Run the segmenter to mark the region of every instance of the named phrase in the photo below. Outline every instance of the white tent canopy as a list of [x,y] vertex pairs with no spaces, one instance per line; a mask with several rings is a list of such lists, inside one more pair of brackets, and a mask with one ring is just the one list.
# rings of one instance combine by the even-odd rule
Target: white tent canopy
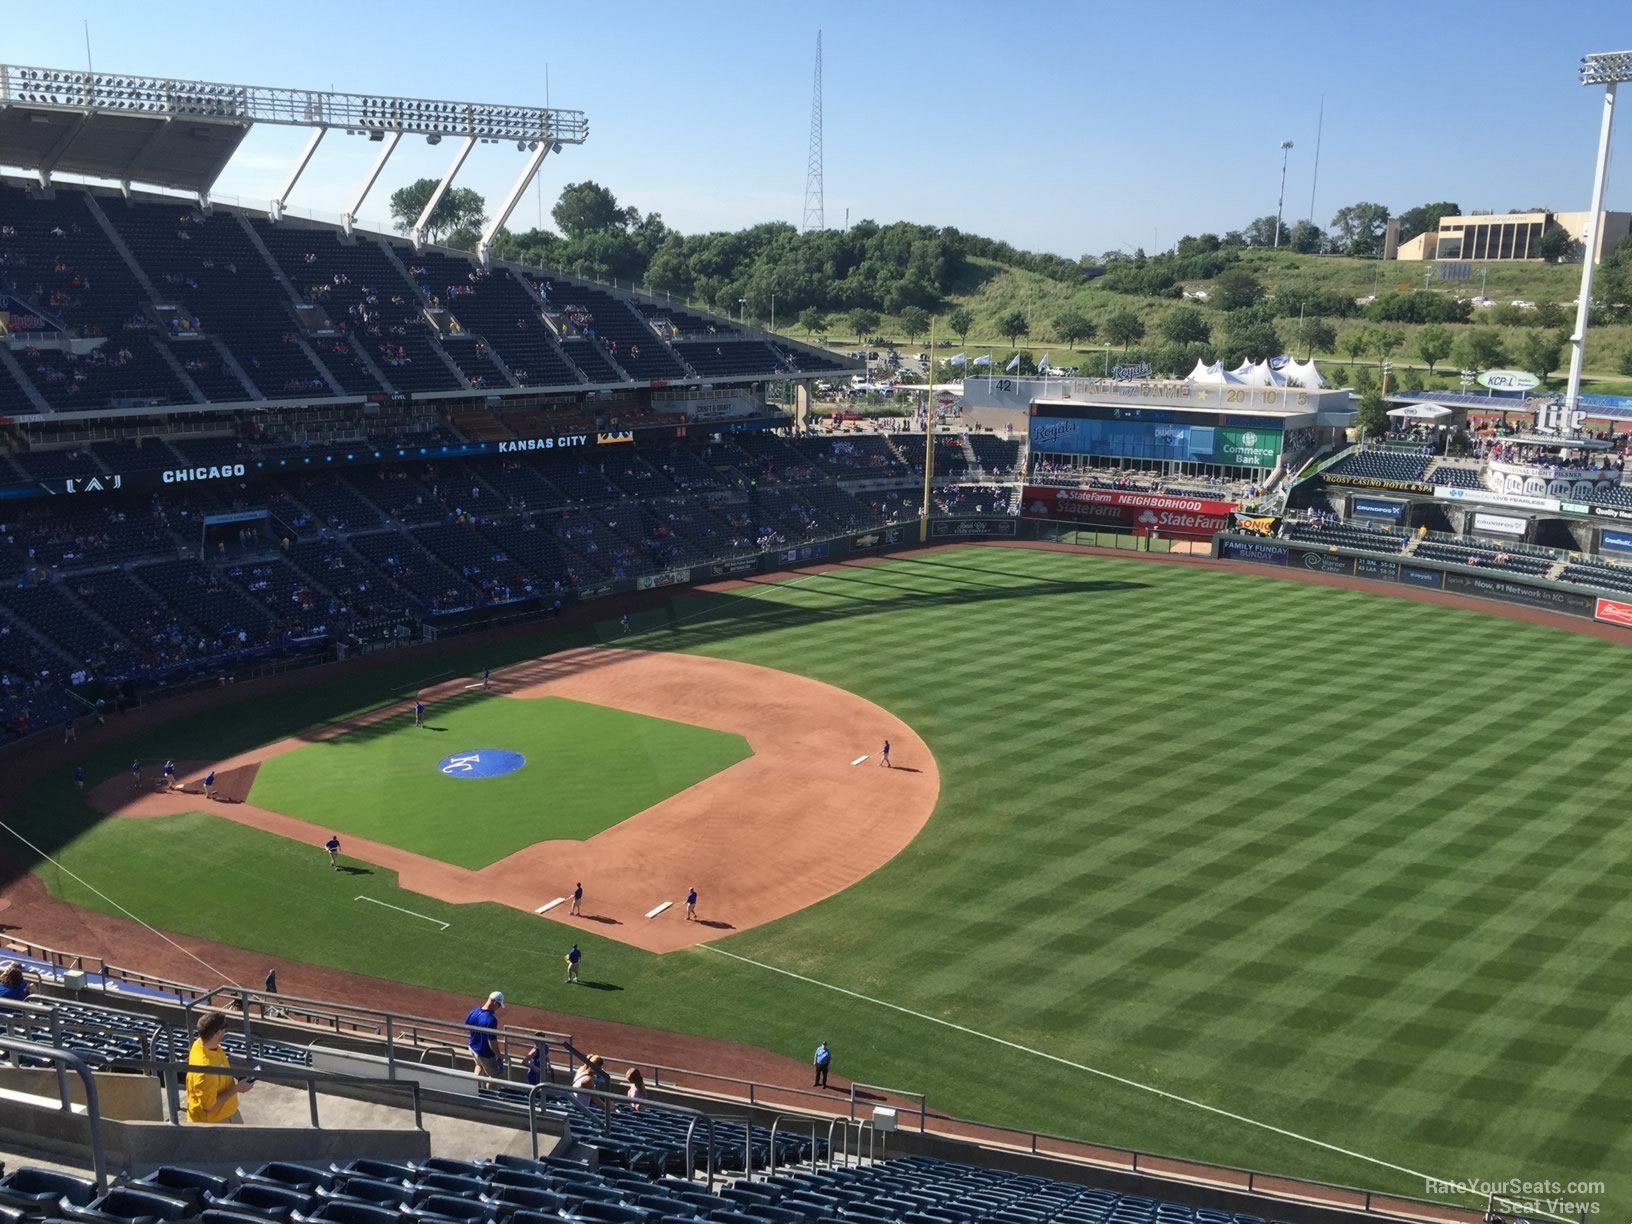
[[1203,385],[1241,385],[1244,380],[1233,373],[1223,371],[1221,363],[1216,362],[1209,366],[1198,359],[1195,367],[1185,381]]
[[1453,415],[1452,409],[1440,405],[1430,404],[1407,404],[1387,411],[1386,416],[1398,419],[1440,421]]

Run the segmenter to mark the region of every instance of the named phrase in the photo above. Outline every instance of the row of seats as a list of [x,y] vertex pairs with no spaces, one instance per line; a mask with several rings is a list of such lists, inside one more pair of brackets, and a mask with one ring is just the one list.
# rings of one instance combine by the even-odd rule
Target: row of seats
[[212,1224],[556,1224],[563,1220],[605,1224],[814,1224],[821,1221],[862,1221],[870,1224],[1263,1224],[1265,1218],[920,1156],[849,1167],[827,1167],[824,1152],[813,1149],[799,1163],[760,1179],[739,1179],[712,1190],[683,1174],[642,1172],[622,1166],[504,1155],[480,1162],[434,1157],[404,1164],[363,1158],[316,1168],[273,1161],[223,1176],[170,1165],[99,1193],[93,1182],[71,1174],[24,1166],[0,1178],[0,1202],[20,1219],[58,1218],[96,1224],[197,1220]]

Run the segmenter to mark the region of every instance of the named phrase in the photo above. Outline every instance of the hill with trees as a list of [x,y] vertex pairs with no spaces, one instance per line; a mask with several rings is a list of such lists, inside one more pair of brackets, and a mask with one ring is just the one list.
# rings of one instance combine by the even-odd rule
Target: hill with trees
[[[1455,386],[1461,368],[1517,364],[1547,378],[1563,365],[1579,282],[1579,250],[1560,229],[1549,230],[1549,261],[1476,265],[1472,281],[1438,282],[1433,263],[1383,261],[1379,256],[1390,213],[1381,203],[1361,202],[1341,207],[1324,230],[1306,219],[1285,224],[1277,247],[1273,214],[1222,234],[1186,235],[1163,253],[1110,251],[1073,260],[946,228],[864,220],[844,230],[805,231],[774,221],[736,231],[686,235],[667,227],[660,214],[623,204],[604,185],[568,183],[551,212],[554,230],[501,231],[494,245],[497,257],[624,285],[832,344],[928,340],[933,325],[938,347],[989,348],[999,369],[1018,354],[1022,371],[1047,350],[1054,367],[1148,361],[1157,373],[1183,374],[1199,360],[1235,363],[1286,353],[1343,362],[1351,371],[1390,362],[1406,385]],[[1632,242],[1603,267],[1595,291],[1589,368],[1610,391],[1616,377],[1632,378]],[[431,225],[446,244],[471,248],[485,219],[485,201],[472,190],[449,191]],[[1436,227],[1441,216],[1461,211],[1454,202],[1439,200],[1399,214],[1402,240]],[[410,226],[435,184],[423,179],[393,194],[391,206],[400,228]],[[1091,359],[1069,355],[1084,343],[1096,351]],[[1476,307],[1481,291],[1495,304]]]

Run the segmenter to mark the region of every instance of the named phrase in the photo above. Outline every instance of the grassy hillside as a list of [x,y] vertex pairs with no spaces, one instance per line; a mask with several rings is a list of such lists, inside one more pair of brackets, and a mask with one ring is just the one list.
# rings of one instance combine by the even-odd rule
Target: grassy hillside
[[[1008,339],[998,331],[998,321],[1013,309],[1023,312],[1033,329],[1019,344],[1039,356],[1047,353],[1056,365],[1073,363],[1052,322],[1068,307],[1078,308],[1103,330],[1107,318],[1120,310],[1131,310],[1146,324],[1145,348],[1161,345],[1161,320],[1180,307],[1197,307],[1214,327],[1215,340],[1222,330],[1222,312],[1204,303],[1130,295],[1106,290],[1095,280],[1076,286],[990,260],[969,259],[969,273],[937,316],[936,338],[970,350],[1012,351]],[[1437,265],[1251,250],[1244,253],[1239,265],[1257,276],[1270,295],[1317,289],[1357,299],[1373,294],[1424,290],[1424,268],[1437,269]],[[1476,297],[1482,290],[1498,304],[1518,300],[1559,303],[1572,311],[1580,280],[1579,265],[1476,264],[1471,282],[1426,281],[1429,292]],[[1596,328],[1590,333],[1587,371],[1594,391],[1632,395],[1632,379],[1615,373],[1622,354],[1632,352],[1632,326]],[[1341,346],[1349,335],[1364,328],[1394,327],[1405,336],[1405,346],[1391,358],[1395,366],[1422,366],[1415,354],[1417,325],[1373,323],[1362,318],[1332,320],[1338,337],[1331,351],[1313,353],[1325,365],[1350,363]],[[897,317],[885,315],[878,331],[912,352],[927,348],[927,337],[907,337]],[[835,315],[827,340],[834,349],[853,350],[861,341],[848,333],[844,315]],[[975,322],[966,339],[949,333],[946,318],[958,307],[968,308]],[[1522,345],[1528,327],[1498,327],[1511,354]],[[1295,319],[1279,319],[1276,325],[1289,351],[1305,355],[1292,341]],[[1209,281],[1186,282],[1185,289],[1207,289]],[[1455,377],[1430,380],[1430,385],[1452,386]],[[1455,336],[1475,325],[1452,325],[1448,328]],[[781,329],[801,339],[807,338],[792,325]],[[1445,360],[1438,368],[1454,370],[1454,363]],[[1550,385],[1563,385],[1560,371]],[[1104,344],[1091,349],[1103,358]]]

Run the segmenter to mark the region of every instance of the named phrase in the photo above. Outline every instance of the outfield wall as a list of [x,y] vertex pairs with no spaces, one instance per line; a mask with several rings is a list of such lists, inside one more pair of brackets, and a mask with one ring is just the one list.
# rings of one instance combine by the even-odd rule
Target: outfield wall
[[1366,580],[1385,585],[1399,585],[1555,612],[1632,628],[1632,598],[1619,600],[1533,576],[1416,558],[1408,554],[1381,556],[1338,547],[1316,548],[1300,542],[1244,534],[1220,533],[1213,541],[1214,558]]

